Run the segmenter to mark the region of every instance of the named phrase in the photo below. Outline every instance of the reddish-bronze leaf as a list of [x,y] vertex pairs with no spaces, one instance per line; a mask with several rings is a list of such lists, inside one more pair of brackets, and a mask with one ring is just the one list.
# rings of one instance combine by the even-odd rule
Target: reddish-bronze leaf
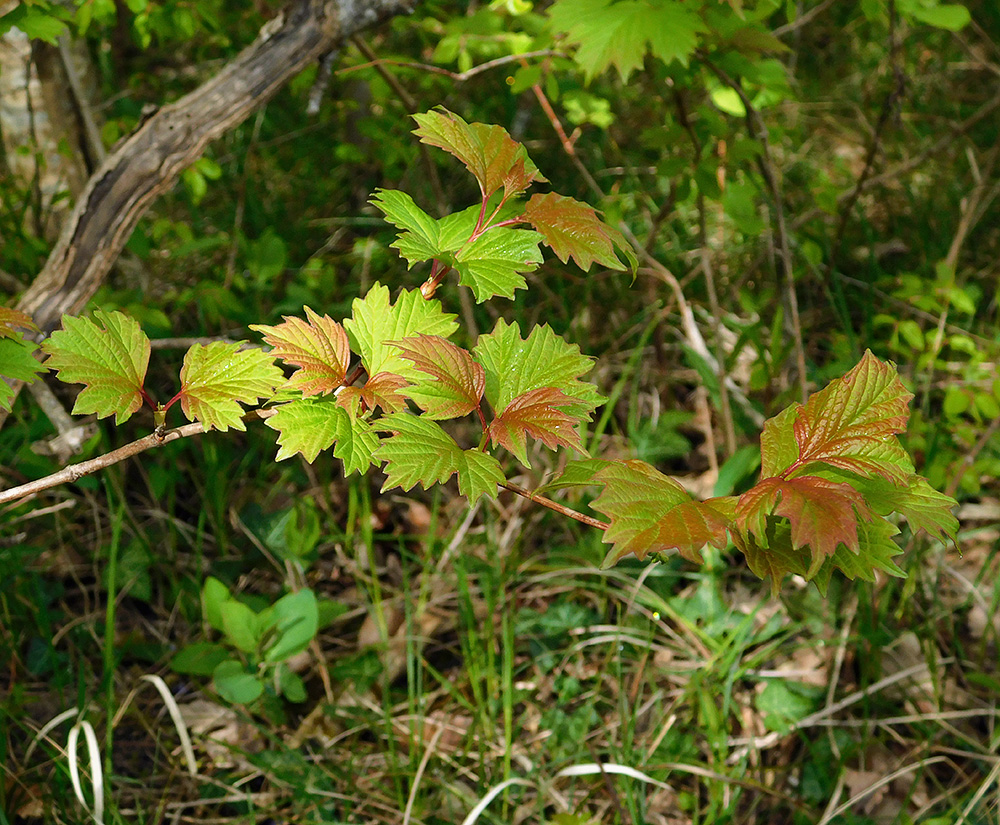
[[593,208],[572,198],[553,193],[533,195],[525,206],[525,217],[540,234],[563,263],[572,257],[580,268],[587,272],[595,261],[611,269],[625,270],[613,248],[617,247],[632,261],[634,255],[621,233],[601,220]]
[[870,520],[872,515],[861,494],[849,484],[831,481],[815,476],[803,476],[791,479],[773,478],[764,479],[740,497],[736,507],[736,519],[738,527],[754,536],[761,547],[767,547],[767,517],[772,514],[787,517],[791,526],[791,540],[794,548],[809,547],[812,553],[814,569],[819,567],[824,559],[832,555],[841,543],[854,552],[858,551],[858,518]]
[[2,306],[0,306],[0,338],[7,337],[16,338],[15,328],[21,328],[37,332],[38,328],[30,315],[19,310]]
[[702,562],[700,551],[708,544],[721,548],[727,544],[727,533],[733,519],[735,499],[730,497],[699,501],[692,499],[680,485],[645,462],[634,460],[613,462],[594,475],[594,480],[605,485],[601,494],[592,504],[593,508],[609,517],[611,523],[602,540],[613,545],[602,566],[609,567],[630,553],[643,560],[648,553],[676,551],[689,560]]
[[355,414],[359,401],[363,402],[368,410],[378,407],[388,413],[406,410],[406,399],[401,392],[409,383],[406,379],[393,373],[382,372],[370,378],[362,387],[344,387],[337,397],[338,404],[350,412]]
[[893,481],[904,482],[913,471],[912,463],[895,436],[905,430],[908,416],[908,405],[912,397],[900,380],[894,366],[879,359],[867,350],[860,363],[844,376],[810,397],[805,407],[800,409],[794,423],[794,434],[799,453],[798,459],[800,466],[817,461],[863,475],[875,473]]
[[531,466],[527,457],[526,435],[538,439],[551,449],[561,445],[586,453],[575,428],[580,419],[564,411],[560,407],[573,407],[578,401],[555,387],[541,387],[529,391],[513,399],[491,423],[488,430],[491,441],[508,449],[527,467]]
[[535,181],[545,181],[529,158],[523,146],[512,139],[503,127],[478,123],[469,124],[457,115],[445,109],[413,115],[420,127],[413,131],[423,143],[441,148],[459,159],[478,180],[484,200],[503,186],[505,199],[523,192]]
[[413,383],[404,392],[416,402],[430,419],[439,420],[465,416],[477,408],[485,388],[485,374],[482,366],[475,362],[469,352],[436,335],[421,334],[390,343],[399,348],[402,358],[412,363],[414,367],[429,379]]
[[332,391],[343,384],[350,358],[349,340],[343,326],[326,315],[320,316],[307,306],[304,309],[309,321],[296,317],[283,316],[285,321],[277,326],[251,325],[251,329],[261,332],[266,343],[273,348],[272,355],[298,368],[290,379],[290,384],[307,396],[320,394]]

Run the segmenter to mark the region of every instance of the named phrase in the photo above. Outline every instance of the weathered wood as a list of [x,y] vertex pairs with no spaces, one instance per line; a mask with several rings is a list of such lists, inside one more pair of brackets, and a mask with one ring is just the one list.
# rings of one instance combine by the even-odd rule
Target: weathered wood
[[[349,37],[396,14],[408,11],[414,0],[292,0],[284,10],[262,28],[258,38],[212,78],[176,102],[159,108],[113,150],[89,179],[42,270],[18,304],[18,308],[31,314],[43,333],[57,328],[63,314],[78,314],[101,285],[141,217],[157,197],[170,189],[183,171],[201,156],[208,144],[246,119],[249,114],[273,97],[298,72]],[[6,418],[0,409],[0,424]]]

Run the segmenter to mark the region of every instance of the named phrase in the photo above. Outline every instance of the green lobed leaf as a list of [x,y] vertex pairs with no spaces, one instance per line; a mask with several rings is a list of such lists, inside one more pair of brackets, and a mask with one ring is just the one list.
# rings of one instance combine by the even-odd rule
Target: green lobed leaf
[[266,343],[272,347],[271,355],[297,367],[290,380],[290,386],[308,396],[329,392],[339,387],[345,379],[350,357],[349,343],[346,332],[341,325],[328,316],[320,316],[307,306],[303,308],[308,320],[283,315],[284,323],[274,326],[252,324],[250,328],[261,333]]
[[394,343],[399,349],[403,358],[410,362],[421,374],[421,380],[403,391],[421,407],[428,418],[437,420],[461,417],[473,412],[479,405],[485,386],[485,376],[482,366],[475,362],[469,352],[438,336],[420,334]]
[[421,333],[449,337],[458,327],[453,314],[444,313],[438,300],[426,300],[417,290],[403,290],[394,303],[390,305],[388,288],[376,282],[364,298],[355,299],[352,306],[353,314],[344,323],[354,351],[360,354],[364,366],[370,376],[383,372],[395,373],[413,382],[419,381],[419,371],[403,358],[398,349],[390,343]]
[[875,581],[874,569],[878,569],[897,577],[905,577],[905,573],[893,560],[894,556],[899,555],[902,551],[893,538],[900,530],[883,518],[877,518],[869,522],[858,522],[858,552],[852,552],[842,545],[825,562],[810,580],[815,583],[821,594],[825,596],[833,570],[838,569],[848,578],[852,580],[859,578],[871,582]]
[[579,348],[564,341],[547,325],[533,327],[526,339],[522,339],[518,323],[508,324],[501,318],[491,333],[480,336],[472,353],[485,370],[485,396],[495,411],[503,411],[513,399],[530,391],[544,387],[554,387],[576,401],[573,405],[564,405],[563,409],[579,419],[588,418],[591,412],[605,400],[593,385],[579,380],[580,376],[590,371],[593,360],[581,354]]
[[514,454],[523,465],[530,468],[527,453],[526,436],[540,440],[550,449],[556,449],[560,444],[587,454],[576,428],[580,419],[564,411],[563,407],[572,408],[576,403],[574,399],[554,387],[541,387],[529,391],[513,399],[490,423],[488,433],[492,443],[501,445]]
[[933,489],[925,478],[913,474],[904,485],[898,485],[879,477],[860,480],[854,483],[874,512],[885,515],[895,512],[904,517],[914,533],[922,529],[929,534],[943,541],[947,539],[956,541],[959,524],[951,509],[958,504],[953,498]]
[[533,195],[525,206],[524,218],[544,237],[544,241],[564,264],[572,257],[581,269],[587,272],[595,261],[611,269],[618,270],[626,269],[615,254],[615,247],[622,251],[634,272],[638,261],[630,246],[621,233],[601,220],[594,209],[589,205],[555,193]]
[[492,499],[497,498],[497,486],[504,482],[505,478],[501,465],[494,456],[476,449],[467,449],[461,451],[457,469],[459,492],[467,498],[469,505],[474,503],[482,496]]
[[0,17],[0,35],[5,34],[11,27],[18,27],[28,38],[42,40],[54,46],[58,44],[58,38],[67,32],[67,24],[52,12],[59,13],[63,11],[57,6],[51,6],[47,4],[26,4],[22,2],[14,6],[13,9]]
[[477,302],[481,303],[495,296],[513,299],[515,289],[527,287],[522,273],[533,271],[543,259],[538,246],[542,237],[539,233],[528,230],[500,227],[490,229],[458,251],[454,265],[460,276],[459,283],[472,289]]
[[183,412],[189,420],[197,420],[207,429],[225,431],[230,428],[245,431],[241,404],[255,404],[259,399],[269,397],[283,380],[283,375],[271,356],[258,349],[239,350],[242,344],[215,341],[205,346],[194,344],[185,355],[180,374],[181,383],[180,400]]
[[356,472],[365,472],[371,464],[371,456],[379,443],[378,436],[367,422],[354,416],[334,399],[306,398],[279,406],[276,413],[265,421],[266,425],[278,431],[279,451],[275,459],[279,461],[300,453],[311,464],[320,453],[335,445],[334,455],[345,463],[345,476]]
[[592,504],[593,509],[609,517],[610,524],[602,540],[613,545],[602,566],[608,568],[630,553],[641,559],[652,553],[676,550],[686,559],[702,562],[700,551],[708,544],[721,548],[727,545],[727,533],[733,517],[734,498],[718,498],[701,501],[694,500],[679,484],[641,460],[614,461],[594,475],[594,480],[605,485],[603,491]]
[[479,213],[478,206],[436,220],[419,208],[408,194],[402,191],[381,189],[376,191],[370,202],[384,213],[387,221],[403,231],[391,246],[397,249],[411,267],[418,262],[434,259],[451,260],[450,255],[466,243],[473,233]]
[[20,333],[13,333],[12,337],[0,337],[0,387],[0,409],[10,411],[15,394],[13,389],[3,378],[32,383],[37,379],[38,374],[46,372],[46,368],[34,357],[37,347],[34,342],[26,341]]
[[535,181],[545,182],[522,145],[513,140],[501,126],[478,123],[468,124],[461,117],[443,108],[412,116],[419,126],[413,131],[423,143],[443,149],[461,161],[477,180],[484,200],[503,187],[505,200],[522,193]]
[[468,498],[470,505],[483,494],[495,499],[497,485],[504,481],[502,468],[494,457],[476,450],[462,450],[440,426],[424,416],[416,416],[405,413],[395,413],[379,420],[374,427],[394,434],[383,441],[374,458],[387,462],[384,468],[387,476],[382,491],[398,486],[406,491],[419,483],[424,489],[447,480],[458,472],[460,492]]
[[612,65],[616,67],[623,81],[627,80],[633,71],[641,67],[648,49],[666,64],[676,60],[685,66],[698,44],[698,35],[708,29],[689,4],[679,0],[624,0],[620,3],[609,0],[559,0],[548,10],[553,29],[567,34],[567,39],[578,46],[574,59],[584,70],[588,81]]
[[135,320],[119,312],[97,311],[93,314],[96,322],[84,317],[63,316],[63,328],[54,332],[40,347],[50,356],[45,366],[58,371],[60,380],[69,383],[81,383],[86,387],[78,396],[73,409],[74,414],[94,413],[99,417],[115,415],[117,424],[124,423],[143,403],[142,391],[150,353],[150,342]]

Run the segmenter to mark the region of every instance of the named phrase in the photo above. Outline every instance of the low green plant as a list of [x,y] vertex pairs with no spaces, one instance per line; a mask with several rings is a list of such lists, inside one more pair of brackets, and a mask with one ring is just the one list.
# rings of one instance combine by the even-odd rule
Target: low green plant
[[215,688],[226,701],[246,704],[254,702],[267,690],[292,702],[303,702],[307,697],[302,679],[289,667],[288,660],[307,649],[315,637],[320,625],[319,602],[311,589],[304,589],[286,595],[258,611],[234,596],[224,583],[212,576],[206,580],[201,594],[205,619],[209,626],[223,634],[223,643],[199,642],[185,647],[172,659],[171,666],[177,672],[211,677]]

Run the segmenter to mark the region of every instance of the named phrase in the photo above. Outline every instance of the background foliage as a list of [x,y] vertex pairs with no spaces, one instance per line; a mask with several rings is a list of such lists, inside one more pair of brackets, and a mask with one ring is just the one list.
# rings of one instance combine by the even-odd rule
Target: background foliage
[[[963,502],[960,553],[902,530],[904,580],[831,584],[825,598],[792,582],[775,601],[733,550],[706,550],[704,567],[679,559],[602,571],[600,534],[512,499],[468,510],[457,489],[378,496],[384,478],[347,478],[331,460],[274,462],[274,433],[262,427],[182,442],[0,513],[1,814],[8,821],[87,819],[72,796],[63,727],[38,734],[62,710],[81,708],[100,734],[110,821],[188,816],[339,822],[459,822],[495,783],[522,777],[481,815],[494,822],[983,822],[995,815],[996,541],[1000,390],[995,262],[999,12],[990,1],[948,6],[928,0],[842,2],[561,0],[550,6],[510,0],[489,5],[427,3],[342,52],[315,115],[307,110],[323,71],[308,70],[249,121],[217,142],[143,221],[95,307],[126,310],[155,341],[151,368],[173,387],[182,357],[171,336],[246,338],[248,324],[276,325],[305,305],[339,320],[375,282],[416,289],[428,270],[404,265],[371,194],[401,189],[435,216],[478,201],[475,180],[413,139],[411,114],[442,104],[467,120],[501,124],[525,145],[556,191],[594,204],[646,253],[635,281],[615,270],[580,271],[549,258],[530,274],[516,301],[473,302],[449,286],[440,296],[473,339],[498,321],[548,325],[598,360],[593,378],[610,401],[587,436],[589,446],[648,461],[704,496],[740,493],[756,480],[760,422],[851,368],[867,349],[896,362],[914,402],[905,444],[933,485]],[[66,30],[85,43],[94,67],[101,138],[109,146],[156,106],[188,92],[254,37],[277,4],[87,1],[73,10],[23,3],[12,22],[44,41]],[[41,268],[59,215],[40,196],[45,147],[24,145],[41,163],[36,177],[0,176],[0,269],[11,295]],[[58,469],[41,448],[52,433],[42,412],[22,401],[0,435],[0,460],[7,486]],[[180,774],[176,735],[154,690],[134,692],[151,672],[165,675],[195,735],[200,775]],[[151,430],[147,412],[96,428],[82,457],[99,454]],[[557,776],[564,767],[600,761],[631,766],[662,785],[627,776]],[[522,485],[538,487],[555,467],[539,452]],[[318,632],[298,637],[284,618],[305,615]],[[557,494],[579,508],[588,503],[571,489]]]

